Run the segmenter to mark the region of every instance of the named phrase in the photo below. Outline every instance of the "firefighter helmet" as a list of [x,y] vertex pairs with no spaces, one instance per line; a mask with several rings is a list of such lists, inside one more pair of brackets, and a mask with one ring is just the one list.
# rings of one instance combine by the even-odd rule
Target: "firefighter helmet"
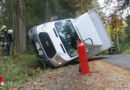
[[8,34],[13,34],[13,30],[11,29],[9,29],[8,32]]
[[3,24],[2,29],[5,29],[6,27],[6,25],[4,25]]

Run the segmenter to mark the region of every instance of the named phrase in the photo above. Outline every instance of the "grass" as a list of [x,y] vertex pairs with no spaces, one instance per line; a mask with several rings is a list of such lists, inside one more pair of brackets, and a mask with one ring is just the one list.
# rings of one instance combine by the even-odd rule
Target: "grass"
[[3,90],[6,90],[10,88],[11,87],[16,87],[21,84],[27,81],[31,80],[35,78],[42,73],[43,73],[43,68],[41,68],[37,59],[35,55],[24,55],[20,56],[16,56],[10,57],[4,56],[6,57],[0,57],[0,76],[3,76],[5,84],[5,87],[4,85]]
[[124,51],[123,50],[122,54],[130,54],[130,49],[128,49]]

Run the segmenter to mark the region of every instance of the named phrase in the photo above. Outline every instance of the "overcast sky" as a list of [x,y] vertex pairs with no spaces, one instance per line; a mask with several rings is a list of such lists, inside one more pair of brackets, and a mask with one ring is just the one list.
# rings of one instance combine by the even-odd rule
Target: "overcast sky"
[[[113,13],[113,7],[116,6],[117,6],[117,5],[117,0],[112,0],[115,2],[116,2],[115,4],[112,4],[102,10],[102,11],[106,13],[106,15],[110,15],[108,14]],[[130,15],[130,8],[128,8],[123,11],[124,12],[122,16],[124,18],[128,15]],[[101,7],[105,6],[102,4],[104,4],[104,0],[98,0],[98,1],[100,5],[100,7]],[[108,8],[109,6],[109,10]]]
[[99,4],[102,6],[104,1],[105,0],[98,0]]

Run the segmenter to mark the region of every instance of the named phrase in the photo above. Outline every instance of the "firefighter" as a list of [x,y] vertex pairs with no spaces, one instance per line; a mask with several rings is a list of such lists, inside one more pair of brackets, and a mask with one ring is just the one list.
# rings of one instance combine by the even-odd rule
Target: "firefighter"
[[5,50],[5,36],[6,26],[4,24],[0,29],[0,41],[2,50],[2,54],[5,55],[5,52],[4,54]]
[[13,30],[9,29],[11,30],[7,30],[6,26],[4,24],[1,29],[0,38],[0,40],[2,45],[3,51],[3,55],[4,55],[8,56],[10,52],[10,47],[13,40],[12,38],[13,36]]
[[5,41],[5,33],[7,30],[6,31],[6,27],[7,26],[3,25],[0,30],[0,41],[3,49]]
[[6,55],[9,55],[10,51],[10,49],[13,39],[13,30],[11,29],[10,28],[7,32],[6,40],[7,44],[6,49]]

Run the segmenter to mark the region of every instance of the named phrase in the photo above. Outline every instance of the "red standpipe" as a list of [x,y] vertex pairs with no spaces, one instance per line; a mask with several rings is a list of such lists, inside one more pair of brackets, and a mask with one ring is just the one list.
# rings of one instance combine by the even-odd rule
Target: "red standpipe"
[[3,78],[4,77],[0,76],[0,83],[3,82]]
[[88,59],[86,50],[85,43],[84,45],[81,41],[81,43],[79,43],[78,48],[79,58],[81,70],[82,75],[83,74],[89,74],[89,70]]
[[0,76],[0,86],[4,86],[4,83],[3,78],[4,77]]

